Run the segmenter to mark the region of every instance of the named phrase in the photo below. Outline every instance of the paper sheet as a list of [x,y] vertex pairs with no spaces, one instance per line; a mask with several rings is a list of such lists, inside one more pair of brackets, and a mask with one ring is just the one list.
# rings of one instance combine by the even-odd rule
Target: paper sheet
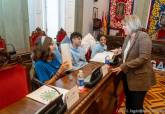
[[105,57],[109,56],[110,61],[113,57],[114,55],[114,53],[109,51],[110,52],[105,51],[101,53],[97,53],[90,61],[92,61],[104,63],[105,61]]
[[[44,85],[42,86],[38,89],[31,93],[27,95],[26,96],[32,99],[42,103],[44,104],[48,104],[49,103],[53,100],[57,98],[60,94],[54,89],[52,88],[53,86],[51,87]],[[63,97],[64,99],[65,95],[68,91],[68,90],[60,88],[54,86],[55,89],[56,88],[62,95],[63,93]]]
[[77,86],[75,86],[71,89],[70,89],[68,93],[66,93],[66,100],[67,108],[69,109],[75,102],[79,100],[79,91]]
[[69,67],[68,70],[72,69],[73,65],[72,67],[72,59],[71,54],[70,47],[68,43],[63,43],[62,45],[61,43],[61,48],[62,62],[68,61],[67,62],[69,63]]
[[96,41],[94,37],[89,33],[83,37],[82,40],[81,44],[82,46],[85,50],[87,52],[90,47],[92,48],[95,47],[96,43]]

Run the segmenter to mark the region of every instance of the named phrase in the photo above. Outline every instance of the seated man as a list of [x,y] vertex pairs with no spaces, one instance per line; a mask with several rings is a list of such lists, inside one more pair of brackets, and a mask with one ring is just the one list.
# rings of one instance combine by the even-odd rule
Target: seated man
[[82,35],[81,34],[77,32],[73,32],[70,37],[71,43],[72,43],[71,48],[72,61],[73,67],[77,68],[76,69],[81,67],[87,64],[85,56],[85,48],[84,50],[81,46]]

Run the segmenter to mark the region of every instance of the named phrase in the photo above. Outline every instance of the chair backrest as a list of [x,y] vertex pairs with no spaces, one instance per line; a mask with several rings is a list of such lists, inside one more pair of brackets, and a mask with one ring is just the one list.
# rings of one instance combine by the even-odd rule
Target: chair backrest
[[91,48],[88,48],[88,49],[85,55],[87,63],[88,62],[89,62],[91,58],[92,51]]
[[33,91],[37,89],[42,86],[41,82],[39,80],[35,71],[35,69],[33,65],[32,66],[30,70],[31,86],[32,88],[31,87],[32,91]]
[[5,107],[19,100],[24,97],[28,94],[28,90],[27,75],[26,68],[23,66],[19,64],[16,64],[16,65],[4,67],[0,69],[0,109]]
[[31,50],[33,48],[35,43],[40,36],[46,36],[45,32],[43,31],[38,27],[37,27],[35,31],[34,30],[29,38],[30,46]]
[[165,41],[165,28],[160,28],[157,32],[157,39],[164,39]]
[[156,30],[154,31],[156,32],[154,32],[150,34],[149,34],[153,41],[154,40],[165,40],[165,26],[164,28],[162,27]]
[[6,43],[4,39],[0,36],[0,48],[5,48],[6,50]]
[[62,43],[61,42],[65,37],[67,35],[66,31],[65,31],[61,28],[58,32],[56,38],[58,43]]

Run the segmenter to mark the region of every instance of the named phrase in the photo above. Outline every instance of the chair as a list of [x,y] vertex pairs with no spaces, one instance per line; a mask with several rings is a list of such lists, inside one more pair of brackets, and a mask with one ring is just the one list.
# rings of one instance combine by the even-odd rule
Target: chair
[[0,36],[0,66],[4,65],[6,63],[10,60],[11,60],[12,56],[14,55],[15,57],[16,53],[16,50],[13,44],[9,43],[7,44],[5,40]]
[[37,27],[35,30],[35,32],[34,30],[29,38],[30,46],[31,50],[33,48],[35,43],[40,36],[46,36],[45,32],[40,29],[42,28]]
[[23,66],[19,64],[18,64],[11,66],[7,66],[0,69],[0,92],[1,90],[0,95],[0,109],[5,107],[19,100],[24,97],[28,94],[28,90],[27,75],[26,68]]
[[0,48],[2,48],[6,49],[6,44],[4,39],[0,36]]
[[158,29],[153,33],[151,34],[150,35],[153,41],[154,40],[165,40],[165,26],[164,28],[162,27]]
[[9,57],[6,51],[6,49],[2,48],[0,48],[0,67],[6,64],[9,59]]
[[4,65],[4,64],[8,62],[6,61],[10,58],[8,53],[7,52],[6,43],[4,39],[0,36],[0,67]]
[[88,48],[88,49],[85,55],[87,63],[88,62],[89,62],[91,58],[92,51],[91,48]]
[[165,41],[165,27],[163,28],[164,27],[160,28],[157,32],[157,39],[159,40],[164,39]]
[[37,89],[42,86],[41,82],[38,80],[37,75],[35,71],[33,64],[30,70],[31,86],[31,91],[33,91]]
[[31,88],[32,86],[31,91],[33,91],[37,89],[42,86],[42,85],[38,79],[36,79],[38,78],[34,76],[31,80]]
[[57,44],[60,44],[63,40],[67,34],[65,30],[64,32],[64,29],[61,28],[58,32],[56,36],[57,42]]

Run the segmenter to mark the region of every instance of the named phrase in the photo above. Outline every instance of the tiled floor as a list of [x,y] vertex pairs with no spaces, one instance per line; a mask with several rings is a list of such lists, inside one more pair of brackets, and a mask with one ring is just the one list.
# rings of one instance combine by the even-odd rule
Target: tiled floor
[[[147,92],[144,103],[145,114],[165,114],[165,73],[159,73],[157,72],[156,74],[157,84],[154,86]],[[125,114],[125,102],[123,102],[118,111],[118,114]]]

